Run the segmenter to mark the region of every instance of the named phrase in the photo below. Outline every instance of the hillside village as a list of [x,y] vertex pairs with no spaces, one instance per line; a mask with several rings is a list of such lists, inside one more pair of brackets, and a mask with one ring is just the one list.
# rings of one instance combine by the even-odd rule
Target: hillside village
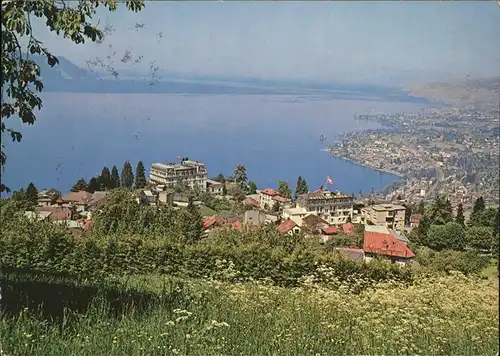
[[[332,243],[333,249],[349,258],[368,260],[375,257],[387,258],[395,262],[404,264],[411,261],[415,255],[407,246],[408,240],[405,236],[406,232],[418,226],[418,214],[413,214],[409,225],[405,225],[406,206],[385,203],[366,206],[356,201],[354,197],[339,191],[332,191],[325,188],[328,184],[312,191],[308,190],[292,199],[289,190],[280,194],[279,189],[269,188],[241,193],[237,175],[244,174],[246,183],[246,172],[243,166],[238,166],[235,172],[235,177],[225,178],[220,175],[212,180],[207,177],[207,172],[204,163],[184,159],[177,163],[164,164],[156,163],[152,165],[149,176],[143,188],[134,190],[137,204],[156,206],[167,206],[173,209],[179,209],[191,203],[197,207],[203,219],[203,231],[206,236],[226,228],[238,230],[258,228],[267,225],[275,225],[278,232],[284,235],[302,234],[306,238],[316,238],[322,243]],[[104,203],[111,190],[90,192],[85,190],[73,191],[63,195],[57,189],[46,189],[38,192],[36,207],[31,211],[26,211],[25,215],[29,218],[48,221],[65,226],[76,234],[83,234],[91,227],[93,214],[99,213],[99,206]],[[239,208],[211,209],[207,200],[211,200],[222,206]]]

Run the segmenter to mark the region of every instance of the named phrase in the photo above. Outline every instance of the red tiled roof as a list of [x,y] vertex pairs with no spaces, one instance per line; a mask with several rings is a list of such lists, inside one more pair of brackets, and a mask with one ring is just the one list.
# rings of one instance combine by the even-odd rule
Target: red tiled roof
[[277,228],[280,233],[286,233],[290,231],[295,227],[298,225],[292,220],[288,219],[286,220],[284,220]]
[[218,220],[218,217],[215,215],[211,217],[203,222],[203,229],[207,229],[214,225]]
[[338,232],[338,228],[334,226],[330,227],[322,228],[322,231],[326,234],[331,234],[336,233]]
[[278,202],[282,203],[286,203],[291,201],[291,199],[286,198],[279,195],[274,195],[272,199]]
[[228,222],[228,225],[232,228],[239,231],[242,229],[242,225],[241,221],[237,220],[236,221]]
[[261,193],[266,195],[275,196],[279,194],[276,190],[269,188],[267,188],[263,190],[262,189]]
[[92,200],[93,196],[93,194],[84,191],[81,191],[77,192],[71,192],[60,198],[65,202],[73,202],[79,204],[87,204]]
[[340,254],[350,259],[357,260],[363,260],[364,258],[365,253],[362,249],[350,248],[335,248],[335,251]]
[[342,225],[342,226],[344,233],[349,234],[353,232],[354,230],[354,225],[351,223],[346,223]]
[[252,198],[247,198],[242,201],[243,204],[253,206],[257,208],[261,207],[260,206],[259,202],[256,200]]
[[365,253],[371,253],[381,255],[397,257],[410,258],[416,257],[415,255],[407,246],[407,245],[398,240],[391,234],[365,231],[364,236],[364,248]]

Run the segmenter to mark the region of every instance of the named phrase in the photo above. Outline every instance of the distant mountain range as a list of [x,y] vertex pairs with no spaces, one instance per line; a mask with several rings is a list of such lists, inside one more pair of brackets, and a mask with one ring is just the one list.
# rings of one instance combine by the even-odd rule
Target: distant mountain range
[[270,80],[246,78],[226,78],[172,75],[158,81],[153,81],[142,78],[132,80],[127,72],[128,78],[107,78],[103,75],[81,68],[62,56],[58,56],[59,64],[51,68],[44,57],[34,55],[33,59],[41,66],[41,75],[43,79],[45,92],[103,93],[161,93],[184,94],[257,94],[278,95],[282,94],[297,95],[318,95],[341,99],[359,99],[390,100],[418,102],[423,100],[408,95],[408,93],[399,88],[384,86],[335,83],[330,84],[292,80]]
[[412,95],[419,97],[425,97],[432,101],[439,101],[460,107],[467,106],[471,106],[485,109],[498,110],[499,106],[500,90],[500,76],[495,77],[476,79],[464,79],[445,82],[437,82],[413,86],[410,90]]

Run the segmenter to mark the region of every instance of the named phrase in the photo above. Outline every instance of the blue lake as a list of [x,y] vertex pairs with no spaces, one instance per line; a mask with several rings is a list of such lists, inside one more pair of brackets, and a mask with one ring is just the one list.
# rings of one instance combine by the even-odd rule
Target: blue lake
[[299,175],[305,177],[311,189],[318,188],[330,175],[336,183],[330,188],[350,193],[369,192],[372,188],[378,190],[394,181],[397,177],[332,157],[320,150],[324,147],[319,139],[320,135],[326,136],[325,146],[338,134],[356,130],[380,128],[378,124],[354,120],[354,113],[419,111],[423,104],[358,100],[343,100],[319,97],[273,95],[205,95],[44,93],[44,106],[34,126],[15,125],[24,133],[22,143],[7,143],[8,160],[3,176],[3,182],[13,189],[26,187],[32,180],[39,189],[53,186],[67,192],[78,178],[98,175],[104,165],[111,167],[116,164],[120,170],[124,161],[129,160],[134,166],[141,159],[148,168],[152,163],[173,161],[180,155],[204,162],[211,177],[221,172],[229,176],[237,164],[245,164],[249,179],[255,181],[259,188],[275,187],[280,179],[288,182],[293,190]]

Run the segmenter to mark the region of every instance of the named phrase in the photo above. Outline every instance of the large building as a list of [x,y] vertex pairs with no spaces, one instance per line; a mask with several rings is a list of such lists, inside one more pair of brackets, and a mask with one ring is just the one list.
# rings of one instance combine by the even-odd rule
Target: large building
[[403,205],[387,204],[376,204],[363,209],[362,210],[362,222],[366,224],[366,223],[370,223],[377,226],[383,226],[396,231],[401,231],[404,229],[405,221],[405,215],[406,209]]
[[354,199],[352,195],[347,195],[339,191],[335,192],[320,189],[310,193],[301,195],[297,198],[295,210],[293,209],[295,213],[302,212],[307,215],[312,214],[316,215],[320,217],[330,224],[335,225],[339,225],[348,222],[348,218],[352,219],[353,211],[353,203]]
[[193,189],[197,188],[201,191],[206,191],[207,187],[207,172],[203,163],[189,160],[185,160],[180,163],[163,164],[159,163],[153,164],[150,171],[150,180],[154,183],[163,185],[169,188],[173,188],[179,184],[184,184]]

